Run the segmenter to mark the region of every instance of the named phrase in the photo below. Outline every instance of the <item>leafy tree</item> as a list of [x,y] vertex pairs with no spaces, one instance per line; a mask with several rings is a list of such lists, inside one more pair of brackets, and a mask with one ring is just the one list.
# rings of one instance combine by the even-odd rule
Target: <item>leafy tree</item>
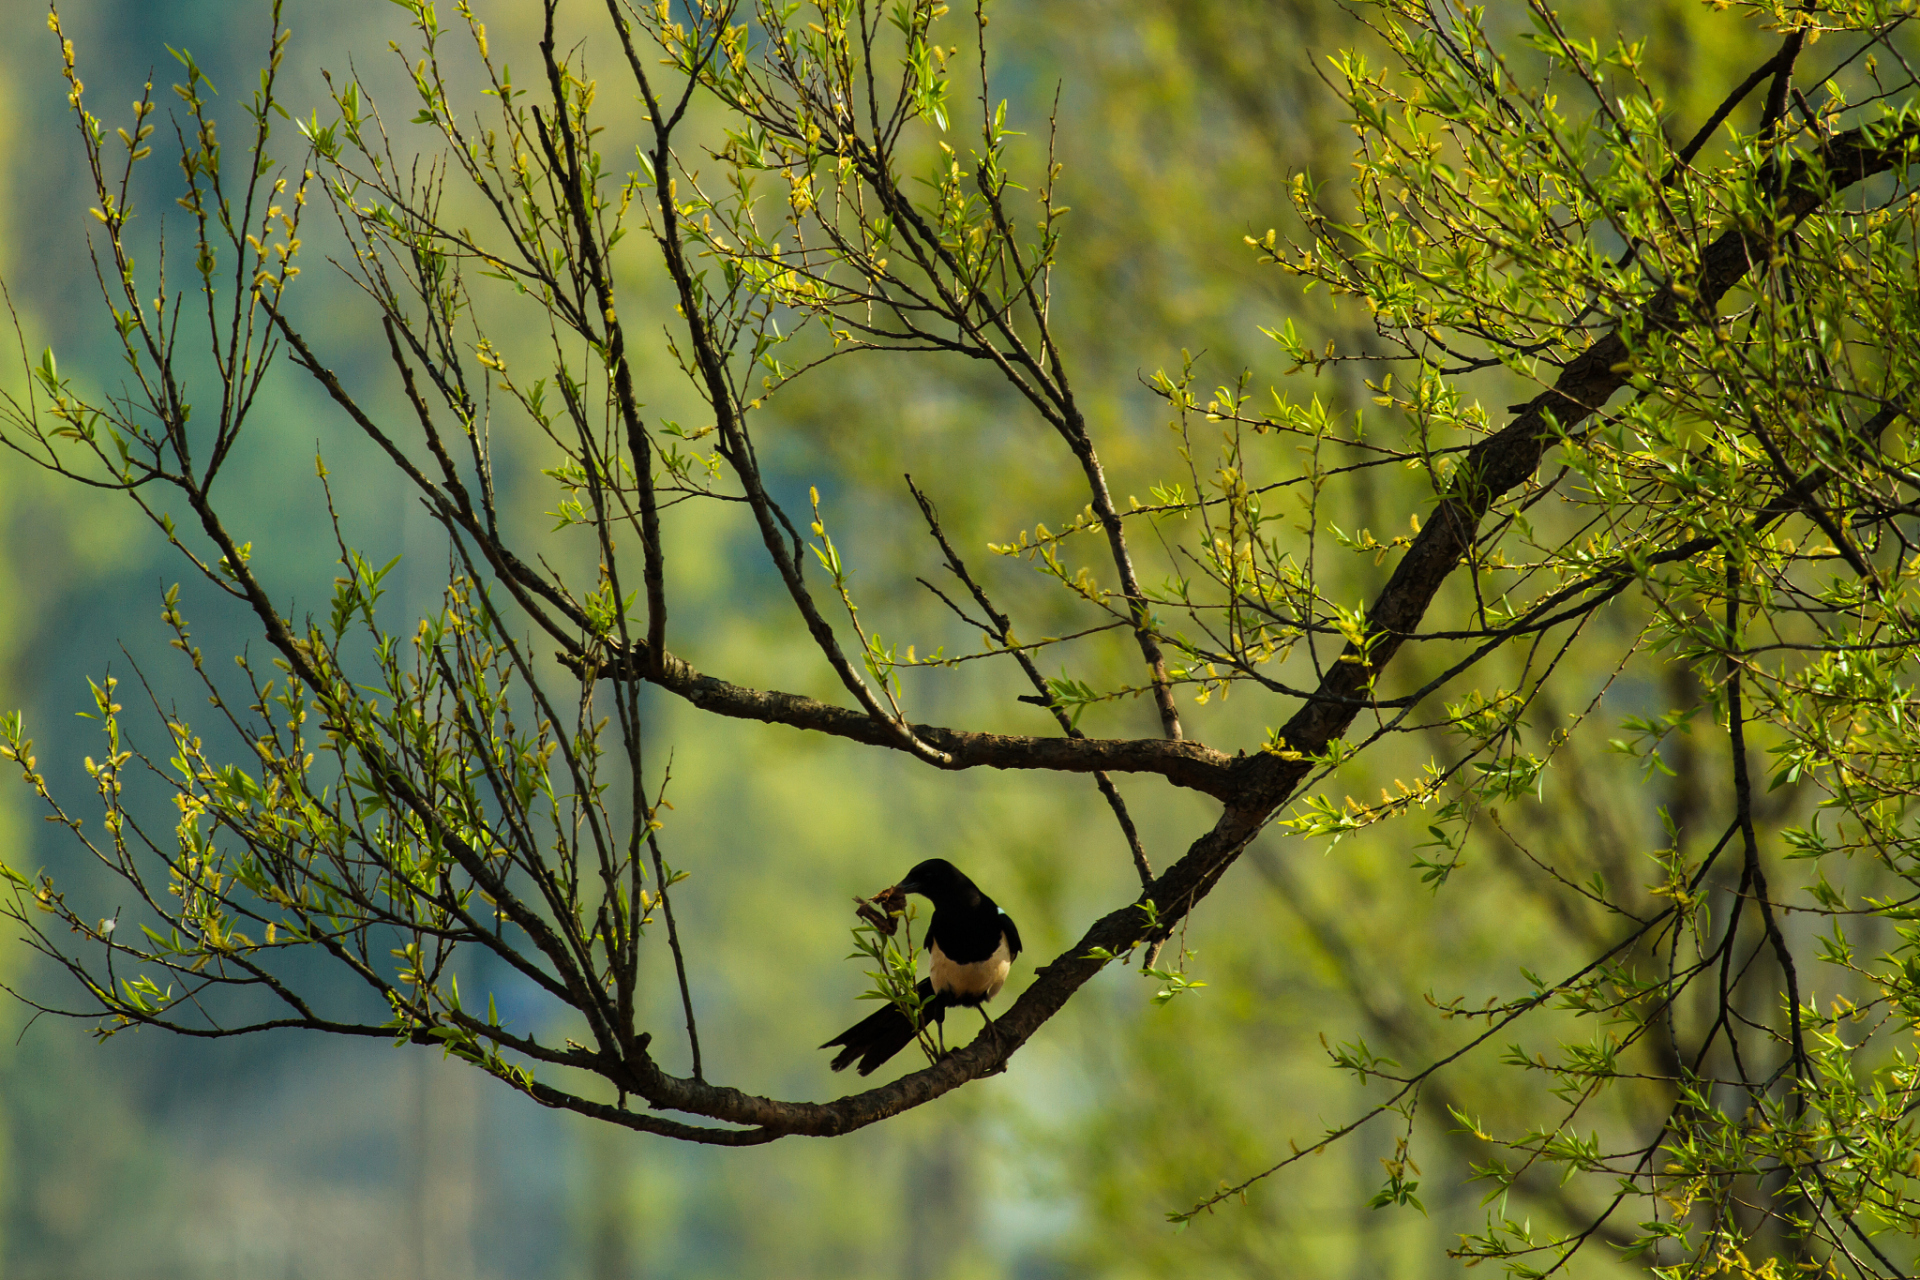
[[[534,86],[519,85],[464,2],[449,25],[418,0],[406,68],[438,152],[416,159],[355,74],[290,138],[276,85],[286,44],[278,10],[239,165],[223,154],[203,73],[186,57],[175,133],[193,249],[186,287],[136,267],[131,219],[158,118],[151,87],[119,130],[88,111],[74,48],[51,13],[96,194],[95,265],[128,368],[124,394],[89,393],[47,352],[8,411],[8,445],[62,477],[124,492],[204,581],[250,610],[271,658],[216,678],[171,591],[164,615],[236,752],[163,706],[170,759],[131,748],[115,681],[97,685],[99,834],[48,788],[17,715],[1,748],[48,807],[138,898],[137,915],[100,919],[51,880],[2,865],[30,942],[72,972],[103,1034],[144,1024],[204,1037],[292,1026],[438,1045],[548,1106],[687,1141],[738,1146],[863,1128],[996,1072],[1105,965],[1136,957],[1168,1001],[1191,989],[1182,926],[1268,828],[1329,842],[1389,821],[1415,824],[1414,869],[1445,894],[1473,838],[1509,845],[1559,900],[1578,961],[1491,1002],[1435,1001],[1467,1034],[1438,1050],[1343,956],[1355,1003],[1413,1067],[1355,1041],[1334,1061],[1384,1091],[1376,1106],[1177,1217],[1185,1221],[1382,1115],[1406,1125],[1376,1204],[1418,1205],[1417,1109],[1449,1110],[1497,1207],[1459,1253],[1544,1275],[1596,1237],[1665,1268],[1909,1270],[1920,1142],[1908,1117],[1920,974],[1910,922],[1914,532],[1912,400],[1920,316],[1910,5],[1723,3],[1774,32],[1778,47],[1697,123],[1666,109],[1639,41],[1584,38],[1539,3],[1513,31],[1481,12],[1382,0],[1330,77],[1359,140],[1346,190],[1292,177],[1300,234],[1247,237],[1257,261],[1364,307],[1365,323],[1324,345],[1282,318],[1268,330],[1296,376],[1361,371],[1388,425],[1241,375],[1207,391],[1197,360],[1153,376],[1172,428],[1143,503],[1115,482],[1051,307],[1066,219],[1048,133],[1020,134],[991,87],[988,13],[939,3],[609,7],[593,53],[643,105],[639,135],[608,129],[585,53],[562,45],[550,0]],[[670,748],[653,729],[662,693],[709,714],[813,731],[948,770],[985,767],[1091,775],[1141,887],[1049,963],[980,1037],[889,1084],[821,1104],[759,1097],[708,1080],[672,898]],[[891,551],[834,535],[838,504],[761,460],[790,386],[844,360],[913,355],[988,369],[1071,474],[978,552],[939,512],[989,476],[907,481],[924,539],[913,570],[960,624],[930,650],[879,630],[853,569]],[[342,577],[322,618],[283,610],[215,493],[278,364],[309,378],[407,480],[447,536],[442,608],[397,630],[379,605],[389,573],[335,520]],[[752,528],[833,697],[777,691],[696,671],[676,621],[669,524],[704,505]],[[1607,769],[1598,739],[1629,769],[1720,777],[1713,793],[1670,805],[1654,848],[1568,848],[1550,768]],[[296,306],[301,243],[317,213],[381,328],[406,410],[330,363]],[[1497,1123],[1466,1110],[1445,1069],[1528,1018],[1560,1029],[1558,1056],[1509,1049],[1507,1065],[1550,1086]],[[1221,816],[1157,871],[1114,777],[1134,773],[1214,798]],[[917,722],[909,698],[985,662],[1029,705],[1022,733]],[[461,953],[487,953],[579,1016],[584,1042],[548,1043],[455,979]],[[552,531],[529,530],[489,443],[496,413],[549,441]],[[640,974],[649,941],[675,967],[692,1074],[676,1078],[656,1061]],[[360,978],[391,1013],[384,1021],[316,1005],[296,975],[310,953]],[[688,426],[650,408],[639,353],[656,326],[700,413]],[[1556,1196],[1546,1171],[1601,1189],[1551,1232],[1506,1212],[1506,1191]],[[1188,735],[1236,691],[1279,727],[1212,747]],[[1251,860],[1337,954],[1340,936],[1266,849]],[[642,258],[671,282],[672,310],[640,315],[624,301]],[[1614,728],[1598,716],[1608,690],[1637,682],[1670,695]],[[905,955],[867,932],[879,997],[905,999]],[[144,772],[172,794],[171,832],[124,795]],[[1036,601],[1005,571],[1025,562],[1058,589]],[[1373,762],[1407,778],[1369,799]]]

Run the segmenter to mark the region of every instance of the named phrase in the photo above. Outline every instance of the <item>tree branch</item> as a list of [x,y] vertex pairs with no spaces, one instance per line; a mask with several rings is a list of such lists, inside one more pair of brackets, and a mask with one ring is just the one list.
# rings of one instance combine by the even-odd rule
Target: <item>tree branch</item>
[[[1109,772],[1158,774],[1176,785],[1224,799],[1233,794],[1248,763],[1193,740],[1060,738],[994,734],[915,724],[909,726],[914,738],[944,753],[950,762],[939,767],[957,770],[978,767],[1088,773]],[[670,653],[661,654],[658,673],[649,671],[644,645],[636,642],[633,648],[598,663],[599,678],[650,680],[703,710],[725,716],[818,731],[865,744],[905,750],[903,740],[893,723],[801,695],[748,688],[700,673]],[[556,655],[563,664],[584,672],[586,660],[563,652]]]

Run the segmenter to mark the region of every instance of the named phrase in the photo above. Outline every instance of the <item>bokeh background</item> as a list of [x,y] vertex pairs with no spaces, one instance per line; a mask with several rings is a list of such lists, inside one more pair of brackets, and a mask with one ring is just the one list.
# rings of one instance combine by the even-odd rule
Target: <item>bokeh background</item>
[[[1368,1208],[1397,1132],[1384,1120],[1178,1233],[1163,1218],[1351,1117],[1373,1095],[1328,1066],[1322,1036],[1412,1060],[1454,1041],[1422,999],[1509,992],[1575,953],[1587,923],[1491,846],[1436,895],[1407,864],[1414,832],[1391,828],[1325,850],[1269,837],[1195,917],[1185,941],[1201,991],[1156,1007],[1153,982],[1116,965],[1052,1022],[1006,1075],[854,1136],[739,1151],[692,1148],[552,1114],[434,1053],[292,1033],[209,1043],[132,1032],[96,1044],[87,1026],[0,1003],[0,1278],[683,1277],[1423,1276],[1456,1270],[1444,1250],[1484,1215],[1467,1140],[1442,1103],[1523,1115],[1530,1085],[1486,1058],[1467,1061],[1424,1106],[1415,1144],[1425,1210]],[[1284,193],[1293,171],[1340,182],[1351,136],[1322,77],[1338,48],[1370,42],[1351,16],[1325,0],[1025,0],[993,7],[994,86],[1038,146],[1055,99],[1071,229],[1055,294],[1064,345],[1121,495],[1167,474],[1167,414],[1143,379],[1194,354],[1204,383],[1278,379],[1286,362],[1258,328],[1289,318],[1316,336],[1355,334],[1361,321],[1256,264],[1241,237],[1294,226]],[[1125,849],[1086,779],[934,772],[781,729],[710,723],[659,701],[656,740],[675,752],[670,858],[695,874],[679,892],[710,1076],[781,1097],[829,1097],[839,1085],[814,1046],[846,1024],[864,980],[846,955],[847,902],[933,854],[960,862],[1015,915],[1040,963],[1132,891]],[[1005,393],[966,368],[892,360],[840,367],[789,395],[762,441],[789,499],[819,486],[873,613],[924,650],[957,637],[911,580],[930,566],[897,476],[913,470],[982,564],[985,541],[1072,511],[1069,462]],[[24,709],[49,777],[84,812],[90,676],[143,674],[162,702],[193,697],[163,640],[160,594],[187,574],[126,506],[0,457],[0,707]],[[64,371],[108,388],[118,356],[94,294],[81,156],[39,0],[0,2],[0,264],[29,354],[54,346]],[[401,553],[395,615],[433,607],[445,554],[434,527],[309,385],[279,377],[228,483],[230,520],[295,607],[318,607],[336,567],[310,459],[325,452],[353,540],[377,560]],[[151,75],[163,100],[188,48],[219,87],[230,149],[270,26],[259,0],[71,0],[61,6],[93,107],[113,123]],[[701,668],[763,686],[825,689],[744,520],[688,509],[672,523],[677,648]],[[1649,36],[1648,69],[1686,133],[1765,48],[1756,24],[1686,0],[1561,5],[1580,29]],[[402,13],[374,0],[289,0],[285,102],[327,115],[320,69],[358,68],[403,121],[393,53]],[[1627,865],[1654,841],[1655,787],[1604,763],[1560,769],[1538,823]],[[332,364],[382,400],[378,334],[316,253],[300,283],[299,315]],[[82,864],[11,781],[0,793],[0,838],[12,863],[47,867],[108,914],[123,891]],[[1211,819],[1211,801],[1147,782],[1123,783],[1156,864],[1173,857]],[[551,506],[541,446],[502,423],[495,435],[506,500],[534,532]],[[910,690],[929,720],[1005,716],[1009,685],[974,673]],[[1290,712],[1245,696],[1192,712],[1195,735],[1232,750]],[[532,69],[532,4],[478,4],[497,55]],[[188,585],[187,609],[210,656],[242,648],[246,621]],[[37,997],[71,997],[61,975],[3,936],[0,977]],[[1043,631],[1053,596],[1022,564],[993,562],[994,585]],[[1507,1211],[1558,1225],[1587,1202],[1580,1187],[1515,1199]],[[1358,371],[1290,389],[1348,411],[1366,405]],[[1362,490],[1358,523],[1396,531],[1406,517],[1393,492]],[[1095,709],[1096,733],[1149,731],[1144,706]],[[648,402],[667,417],[688,401],[657,356]],[[1673,691],[1638,676],[1612,694],[1623,715]],[[657,1023],[671,1069],[677,1000],[663,967]],[[662,296],[636,253],[626,296]],[[314,967],[307,981],[350,1002],[348,979]],[[1519,1038],[1544,1047],[1563,1029],[1543,1020]],[[1575,1274],[1624,1269],[1595,1248]],[[172,209],[159,165],[146,209]],[[507,1004],[536,999],[482,969]],[[600,7],[574,3],[583,32]]]

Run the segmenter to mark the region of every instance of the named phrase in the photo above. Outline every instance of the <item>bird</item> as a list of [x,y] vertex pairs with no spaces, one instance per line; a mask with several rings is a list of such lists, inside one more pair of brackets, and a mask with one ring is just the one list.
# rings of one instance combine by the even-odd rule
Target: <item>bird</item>
[[[949,1007],[978,1007],[989,1028],[994,1025],[981,1006],[1000,992],[1023,945],[1013,920],[961,871],[944,859],[934,858],[919,862],[896,887],[898,892],[918,894],[933,902],[934,912],[924,939],[932,961],[930,976],[918,982],[923,1022],[943,1022]],[[819,1047],[841,1049],[830,1065],[837,1072],[857,1062],[859,1075],[867,1076],[914,1040],[918,1030],[909,1015],[890,1003]]]

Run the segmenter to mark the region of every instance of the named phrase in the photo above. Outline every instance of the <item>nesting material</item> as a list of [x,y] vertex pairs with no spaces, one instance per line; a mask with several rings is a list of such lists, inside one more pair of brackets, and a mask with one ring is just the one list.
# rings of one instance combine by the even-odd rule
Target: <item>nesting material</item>
[[855,896],[857,916],[888,937],[896,935],[900,919],[906,911],[906,894],[895,885],[886,887],[869,899]]

